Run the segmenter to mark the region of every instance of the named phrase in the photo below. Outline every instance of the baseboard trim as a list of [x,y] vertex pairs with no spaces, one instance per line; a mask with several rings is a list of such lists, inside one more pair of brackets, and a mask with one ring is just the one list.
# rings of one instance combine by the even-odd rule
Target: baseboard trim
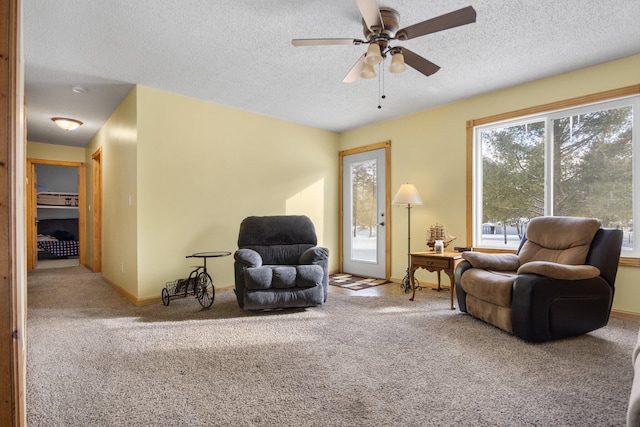
[[[103,276],[104,280],[119,293],[136,306],[142,306],[162,303],[161,296],[156,297],[138,298],[120,286],[115,284]],[[636,321],[640,322],[640,313],[612,309],[610,316],[619,319]],[[392,283],[401,283],[403,279],[394,278],[392,277],[388,280]],[[216,289],[216,292],[225,292],[233,289],[232,287]]]
[[640,321],[640,313],[632,312],[621,310],[611,310],[611,317],[612,317],[625,320]]
[[[153,297],[139,298],[134,295],[120,286],[115,284],[106,278],[102,275],[103,280],[129,301],[136,306],[143,306],[157,304],[161,304],[162,300],[161,296]],[[216,294],[232,291],[235,287],[232,286],[228,287],[216,287],[215,290]]]
[[136,305],[139,306],[158,304],[162,303],[161,295],[157,297],[150,297],[137,299]]
[[[161,295],[157,297],[136,298],[136,301],[133,303],[137,306],[142,306],[156,304],[162,304],[162,300]],[[216,295],[231,291],[235,288],[232,287],[214,287]],[[125,295],[128,299],[130,298],[126,295]],[[215,300],[214,303],[215,305]]]
[[112,282],[103,275],[102,277],[105,282],[109,284],[112,288],[122,295],[133,304],[136,306],[142,306],[147,305],[156,304],[161,302],[161,296],[155,297],[139,298],[120,286]]

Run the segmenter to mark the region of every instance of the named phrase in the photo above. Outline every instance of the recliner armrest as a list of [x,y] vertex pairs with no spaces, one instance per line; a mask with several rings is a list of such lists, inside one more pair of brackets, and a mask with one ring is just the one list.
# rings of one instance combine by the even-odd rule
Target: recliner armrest
[[251,249],[242,248],[237,250],[234,255],[234,260],[242,264],[246,267],[261,267],[263,263],[262,258],[259,253]]
[[478,252],[462,252],[462,258],[466,260],[475,268],[498,271],[516,271],[520,265],[519,259],[517,255],[509,253],[494,254]]
[[545,261],[534,261],[523,264],[516,273],[521,274],[531,273],[556,279],[569,280],[578,280],[594,278],[600,276],[600,270],[594,266],[588,265],[569,265],[556,263]]
[[458,302],[458,307],[461,312],[467,312],[466,303],[466,293],[461,285],[461,279],[463,274],[468,270],[474,268],[467,260],[462,260],[457,266],[454,273],[454,279],[456,295]]
[[299,264],[303,265],[308,264],[317,264],[322,262],[328,260],[329,252],[327,248],[317,246],[307,249],[299,258]]
[[513,334],[530,342],[540,342],[578,335],[594,330],[605,325],[608,320],[611,301],[613,297],[613,291],[604,278],[599,276],[594,278],[579,280],[564,280],[532,274],[522,274],[517,276],[513,284],[511,309]]

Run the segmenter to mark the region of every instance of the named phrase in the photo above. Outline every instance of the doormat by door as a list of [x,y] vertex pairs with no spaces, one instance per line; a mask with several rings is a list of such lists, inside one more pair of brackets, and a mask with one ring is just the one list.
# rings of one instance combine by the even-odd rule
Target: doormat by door
[[390,282],[384,279],[376,279],[357,276],[345,273],[337,273],[329,276],[329,284],[335,286],[353,290],[360,290],[385,284]]

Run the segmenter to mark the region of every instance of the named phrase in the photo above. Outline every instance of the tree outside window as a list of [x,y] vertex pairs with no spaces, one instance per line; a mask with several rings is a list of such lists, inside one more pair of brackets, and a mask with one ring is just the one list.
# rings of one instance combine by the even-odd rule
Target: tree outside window
[[482,178],[474,180],[477,201],[476,209],[481,209],[480,224],[475,224],[477,240],[480,245],[499,247],[516,247],[531,218],[544,215],[592,217],[600,219],[604,227],[621,228],[625,233],[624,248],[633,249],[633,129],[634,109],[632,103],[619,102],[611,107],[601,105],[548,114],[498,125],[489,125],[476,128],[476,155],[481,156],[476,161],[476,167],[482,169],[474,176]]

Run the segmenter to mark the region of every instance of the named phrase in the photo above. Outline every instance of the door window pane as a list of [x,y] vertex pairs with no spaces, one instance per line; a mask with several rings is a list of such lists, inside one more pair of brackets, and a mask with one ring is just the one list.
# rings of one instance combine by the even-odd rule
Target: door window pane
[[351,169],[352,197],[352,206],[351,259],[355,260],[375,263],[377,260],[377,214],[378,210],[377,201],[377,162],[373,160],[366,161],[352,164]]

